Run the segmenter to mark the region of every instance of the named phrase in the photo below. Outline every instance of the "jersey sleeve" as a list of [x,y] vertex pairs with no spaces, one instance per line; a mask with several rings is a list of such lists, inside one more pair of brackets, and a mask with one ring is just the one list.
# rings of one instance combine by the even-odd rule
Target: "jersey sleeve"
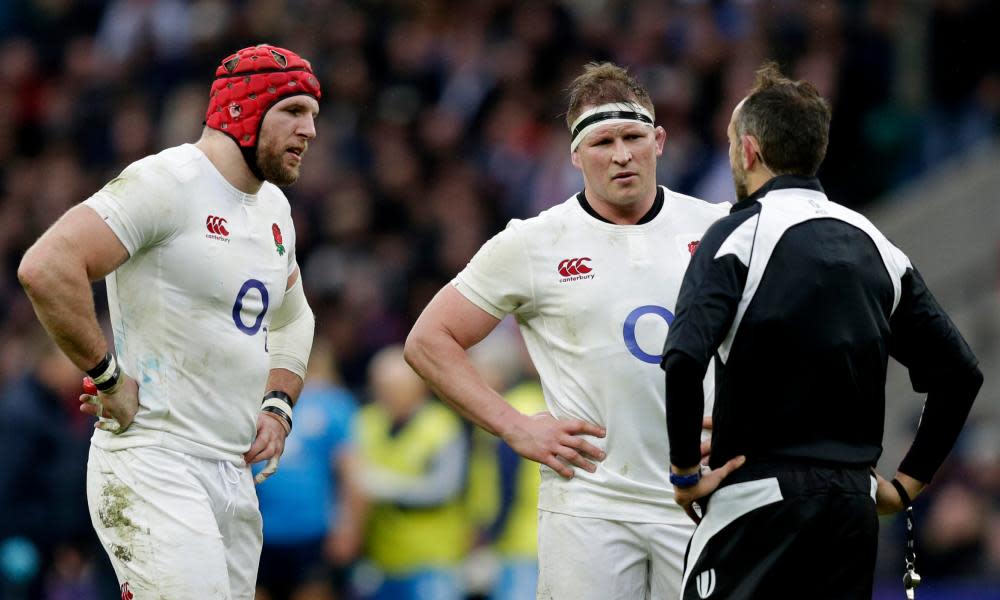
[[970,370],[978,364],[976,357],[957,328],[935,299],[916,269],[910,267],[902,277],[900,301],[890,320],[891,334],[889,351],[891,355],[908,368],[914,390],[918,392],[927,392],[932,388],[945,382],[951,374]]
[[721,220],[712,225],[703,237],[686,271],[678,297],[676,317],[671,324],[663,353],[664,357],[671,351],[682,351],[706,368],[731,326],[745,286],[753,240],[753,214],[739,214]]
[[518,220],[512,220],[507,227],[484,244],[465,268],[455,278],[452,283],[460,293],[477,306],[498,319],[502,319],[506,314],[520,312],[531,308],[533,296],[530,262],[523,238],[523,231]]
[[953,447],[966,420],[974,400],[983,382],[983,376],[978,367],[978,360],[956,327],[934,298],[917,270],[910,268],[901,279],[901,300],[890,320],[891,334],[889,348],[890,354],[908,369],[914,390],[928,393],[914,441],[899,467],[900,471],[926,483],[930,481]]
[[733,323],[746,281],[753,240],[752,213],[748,212],[717,221],[704,235],[685,273],[678,299],[676,316],[669,330],[661,365],[665,371],[665,385],[666,417],[671,463],[681,468],[697,465],[701,457],[700,452],[701,421],[704,414],[706,372],[712,358]]
[[134,163],[84,202],[101,216],[128,251],[130,257],[144,248],[160,244],[172,237],[179,229],[179,200],[170,193],[176,186],[168,176],[147,164]]

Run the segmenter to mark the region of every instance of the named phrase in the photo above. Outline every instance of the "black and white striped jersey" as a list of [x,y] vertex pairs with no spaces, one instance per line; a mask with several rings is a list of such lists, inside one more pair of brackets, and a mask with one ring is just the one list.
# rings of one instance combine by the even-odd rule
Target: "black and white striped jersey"
[[[690,422],[700,419],[700,394],[685,382],[685,360],[695,373],[716,356],[716,391],[711,462],[713,468],[742,453],[750,459],[785,459],[848,465],[874,465],[881,453],[885,403],[884,390],[888,356],[893,356],[909,368],[915,390],[929,391],[948,382],[958,385],[978,372],[974,355],[903,253],[861,215],[827,199],[817,179],[780,175],[742,202],[706,232],[684,278],[673,323],[664,349],[671,455],[674,465],[689,466],[698,463],[698,430],[690,431]],[[950,425],[960,411],[957,427],[935,432],[931,440],[916,444],[905,462],[910,475],[928,480],[950,449],[969,408],[946,402],[941,405]],[[670,373],[671,362],[680,363],[679,374]]]

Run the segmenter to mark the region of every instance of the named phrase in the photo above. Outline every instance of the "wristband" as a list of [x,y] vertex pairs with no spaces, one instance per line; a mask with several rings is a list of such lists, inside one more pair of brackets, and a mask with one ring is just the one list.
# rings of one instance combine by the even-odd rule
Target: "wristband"
[[904,487],[897,479],[893,478],[890,482],[893,486],[897,492],[902,502],[904,510],[908,508],[912,505],[912,500],[908,493]]
[[94,368],[86,370],[87,375],[94,379],[100,376],[106,372],[114,359],[113,353],[108,352]]
[[111,393],[118,389],[121,382],[121,369],[114,355],[109,351],[102,360],[93,368],[86,371],[87,375],[93,380],[94,384],[99,391],[105,393]]
[[278,417],[287,425],[288,433],[290,433],[292,426],[292,403],[289,395],[280,391],[272,391],[265,394],[262,404],[261,411],[271,413]]
[[670,471],[669,480],[673,485],[679,488],[689,488],[694,486],[701,480],[701,469],[691,474],[685,475],[679,475]]

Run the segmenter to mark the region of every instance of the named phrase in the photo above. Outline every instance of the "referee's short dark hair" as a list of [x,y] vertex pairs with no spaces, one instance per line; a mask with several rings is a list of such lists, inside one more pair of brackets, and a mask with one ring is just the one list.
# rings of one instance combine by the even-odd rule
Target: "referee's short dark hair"
[[741,107],[736,119],[735,126],[737,136],[753,135],[759,143],[763,162],[775,175],[786,174],[806,176],[814,176],[823,160],[827,149],[831,116],[830,105],[807,80],[793,81],[782,75],[777,64],[773,62],[767,62],[757,71],[755,84]]

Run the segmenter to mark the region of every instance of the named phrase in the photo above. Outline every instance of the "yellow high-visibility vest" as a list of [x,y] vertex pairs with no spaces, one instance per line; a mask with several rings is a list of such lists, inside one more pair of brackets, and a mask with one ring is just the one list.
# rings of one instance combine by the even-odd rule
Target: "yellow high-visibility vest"
[[[383,570],[391,574],[401,574],[428,567],[448,567],[457,565],[466,553],[471,541],[472,531],[464,510],[462,490],[443,505],[427,508],[409,508],[387,503],[377,503],[370,512],[366,540],[368,556]],[[459,418],[437,402],[429,402],[418,410],[398,433],[391,434],[392,423],[387,414],[376,403],[365,406],[358,413],[358,450],[367,462],[403,475],[417,476],[425,473],[434,457],[445,445],[464,433]]]

